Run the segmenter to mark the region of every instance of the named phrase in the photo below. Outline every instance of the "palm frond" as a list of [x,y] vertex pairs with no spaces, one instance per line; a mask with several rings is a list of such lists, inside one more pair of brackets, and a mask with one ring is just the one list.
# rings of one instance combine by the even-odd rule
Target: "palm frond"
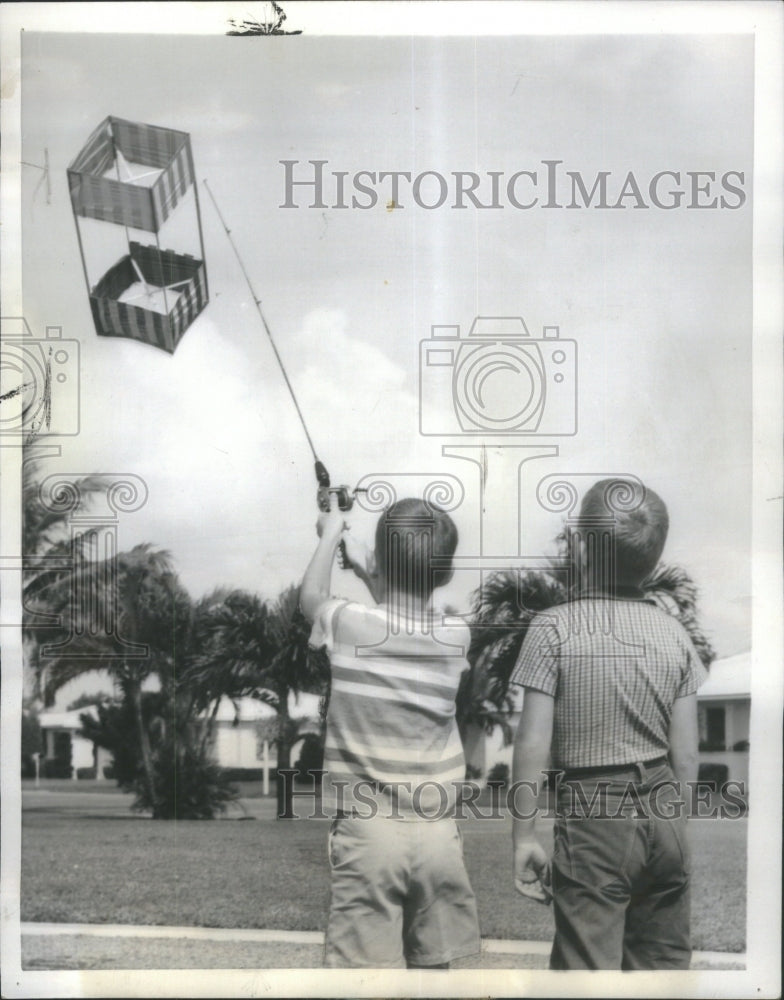
[[[74,511],[66,503],[61,510],[53,510],[44,500],[41,494],[41,462],[28,460],[23,463],[22,500],[23,530],[22,539],[22,551],[27,555],[36,555],[46,551],[66,533]],[[79,506],[89,506],[98,494],[105,492],[110,482],[106,476],[89,475],[80,477],[68,477],[79,499]]]
[[[471,720],[486,729],[501,726],[506,703],[509,681],[530,623],[536,614],[569,600],[569,594],[564,575],[565,560],[559,558],[548,571],[508,572],[493,573],[473,595],[470,623],[471,643],[468,657],[470,670],[458,694],[458,712],[462,725]],[[698,589],[687,571],[678,566],[660,565],[643,584],[643,590],[660,608],[677,619],[688,633],[703,663],[708,667],[716,654],[698,619]],[[561,539],[562,546],[568,548],[569,538],[565,533]],[[501,713],[496,720],[494,712]]]
[[468,658],[472,666],[483,660],[483,669],[494,676],[500,687],[498,697],[504,693],[529,625],[535,615],[557,604],[563,603],[566,598],[565,588],[555,575],[544,571],[530,571],[526,572],[507,571],[493,574],[473,596],[471,615],[471,642]]
[[698,613],[699,589],[686,570],[681,567],[664,564],[660,564],[653,573],[643,582],[642,589],[663,610],[677,618],[691,639],[704,666],[708,669],[717,656],[708,636],[700,624]]

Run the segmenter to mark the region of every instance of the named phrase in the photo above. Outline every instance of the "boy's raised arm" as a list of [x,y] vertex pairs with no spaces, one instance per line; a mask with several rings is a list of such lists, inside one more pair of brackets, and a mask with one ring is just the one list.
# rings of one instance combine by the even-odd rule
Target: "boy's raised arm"
[[319,608],[330,596],[331,573],[336,551],[344,528],[344,519],[341,511],[336,508],[320,515],[317,524],[317,530],[320,537],[317,547],[304,575],[300,593],[300,607],[307,620],[314,622]]
[[352,535],[351,531],[347,530],[343,533],[344,553],[343,562],[344,568],[350,568],[365,585],[376,603],[380,603],[384,596],[384,587],[376,565],[375,553]]

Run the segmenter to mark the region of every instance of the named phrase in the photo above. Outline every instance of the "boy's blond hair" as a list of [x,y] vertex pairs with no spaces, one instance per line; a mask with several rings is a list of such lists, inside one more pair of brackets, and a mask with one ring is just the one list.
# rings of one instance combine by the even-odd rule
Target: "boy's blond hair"
[[417,498],[408,498],[393,503],[380,517],[376,527],[375,546],[377,570],[386,583],[387,589],[406,593],[426,600],[435,588],[447,583],[452,575],[452,560],[458,541],[457,529],[451,517],[439,507]]
[[596,532],[599,522],[612,520],[614,543],[614,572],[615,582],[622,585],[638,585],[653,572],[663,552],[669,525],[668,510],[662,499],[652,490],[640,484],[628,480],[608,478],[599,481],[590,488],[583,498],[578,523],[581,536],[585,538]]

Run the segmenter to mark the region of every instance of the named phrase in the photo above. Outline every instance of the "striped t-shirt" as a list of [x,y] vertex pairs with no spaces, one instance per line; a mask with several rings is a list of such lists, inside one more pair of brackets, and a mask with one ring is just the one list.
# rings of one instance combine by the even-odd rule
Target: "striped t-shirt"
[[441,615],[421,619],[393,618],[384,606],[372,607],[330,599],[319,608],[311,635],[311,645],[328,647],[331,666],[331,691],[328,711],[324,766],[327,772],[324,788],[324,808],[367,816],[373,810],[396,819],[435,819],[453,813],[457,786],[465,777],[465,759],[456,720],[456,697],[461,674],[468,667],[466,656],[471,635],[466,625],[441,625]]
[[695,692],[707,675],[691,640],[677,619],[645,600],[623,600],[604,596],[579,599],[550,609],[532,620],[510,682],[541,691],[555,698],[552,749],[552,766],[564,768],[599,767],[652,760],[668,754],[670,720],[675,699]]

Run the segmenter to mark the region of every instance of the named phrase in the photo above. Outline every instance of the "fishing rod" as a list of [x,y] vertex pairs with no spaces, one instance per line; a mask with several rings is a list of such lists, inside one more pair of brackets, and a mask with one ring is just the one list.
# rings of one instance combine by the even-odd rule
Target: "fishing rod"
[[[331,496],[335,495],[340,511],[349,511],[352,507],[357,492],[365,492],[360,488],[351,489],[348,485],[332,486],[328,470],[317,454],[303,414],[270,328],[263,312],[261,299],[257,296],[249,275],[215,198],[205,178],[204,184],[235,255],[250,292],[286,384],[314,460],[314,469],[317,482],[317,503],[320,510],[327,512],[331,509]],[[345,558],[345,549],[341,541],[341,563]]]

